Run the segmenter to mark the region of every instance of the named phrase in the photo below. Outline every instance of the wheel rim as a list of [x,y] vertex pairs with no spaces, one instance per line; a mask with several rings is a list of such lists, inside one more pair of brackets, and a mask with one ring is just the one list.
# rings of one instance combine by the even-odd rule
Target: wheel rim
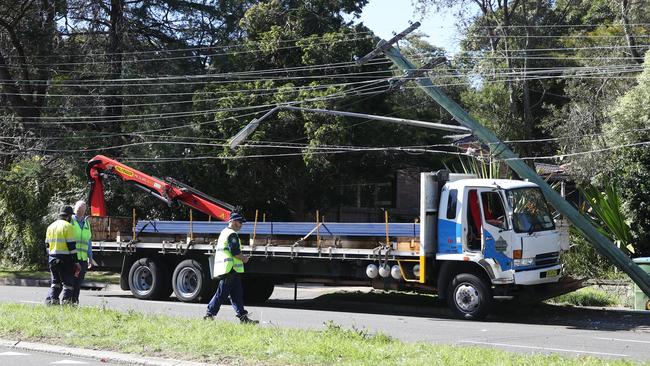
[[185,298],[189,298],[196,295],[200,289],[199,282],[199,275],[195,269],[188,267],[184,267],[179,273],[176,279],[176,288],[179,293],[177,294]]
[[468,283],[462,283],[456,288],[455,293],[455,302],[458,308],[462,311],[466,313],[471,313],[475,311],[480,305],[480,298],[478,290],[472,285]]
[[153,276],[151,270],[145,266],[141,266],[136,268],[132,279],[132,289],[137,293],[141,295],[145,295],[150,292],[153,286]]

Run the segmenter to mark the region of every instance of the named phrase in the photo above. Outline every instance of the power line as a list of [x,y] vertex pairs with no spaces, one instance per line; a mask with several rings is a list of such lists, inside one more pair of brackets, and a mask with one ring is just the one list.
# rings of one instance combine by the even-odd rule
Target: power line
[[[93,79],[71,80],[76,83],[71,85],[87,85],[94,86],[98,82],[110,82],[119,83],[148,81],[172,81],[198,79],[213,79],[217,78],[226,79],[230,79],[241,76],[257,76],[276,73],[284,73],[304,71],[318,71],[341,68],[358,68],[355,62],[345,62],[318,64],[314,65],[280,68],[230,72],[216,73],[175,75],[144,77],[105,79]],[[368,65],[378,65],[391,63],[385,58],[378,58]],[[31,79],[29,83],[51,83],[53,80],[37,79]],[[64,80],[58,80],[55,85],[60,86],[67,86],[71,84]]]
[[[257,90],[266,90],[266,93],[255,93],[253,89],[244,89],[227,91],[233,93],[247,93],[254,96],[266,96],[275,94],[279,90],[290,92],[311,91],[316,91],[326,89],[333,87],[341,87],[372,83],[376,82],[376,79],[353,82],[328,84],[322,84],[315,86],[306,86],[292,87],[280,86],[275,88],[259,89]],[[95,104],[90,105],[74,106],[75,109],[92,109],[118,107],[128,108],[133,107],[166,106],[184,104],[190,104],[212,102],[220,101],[227,98],[227,97],[199,99],[189,99],[178,101],[152,102],[148,103],[122,104],[111,105]],[[46,106],[23,107],[25,108],[46,109],[56,109],[56,107]],[[77,97],[81,95],[63,95],[63,97]],[[200,91],[192,94],[195,95],[201,95]],[[20,109],[20,106],[14,106],[13,109]],[[102,95],[96,95],[92,97],[105,97]],[[220,94],[216,93],[209,92],[205,94]]]
[[[91,54],[69,54],[47,55],[43,55],[33,56],[35,58],[52,58],[75,57],[85,56],[86,57],[94,57],[123,55],[130,55],[151,54],[173,52],[181,52],[196,51],[218,49],[226,49],[230,48],[265,44],[267,41],[247,41],[243,43],[234,43],[226,45],[219,45],[181,48],[171,49],[163,49],[143,51],[115,52],[107,52]],[[281,44],[301,41],[309,39],[322,39],[326,37],[325,35],[315,37],[313,36],[288,39],[281,39],[276,41]],[[342,35],[373,35],[375,34],[371,31],[362,32],[356,31],[349,33],[338,33]],[[11,57],[19,58],[23,56],[16,55]],[[31,56],[24,56],[27,57],[33,57]]]
[[[233,78],[237,76],[250,76],[278,72],[323,70],[324,69],[352,67],[357,66],[352,62],[337,63],[296,67],[292,68],[279,69],[259,70],[211,74],[185,75],[109,79],[95,79],[75,80],[71,83],[67,81],[61,81],[57,82],[56,86],[102,86],[109,83],[127,83],[145,81],[165,81],[194,79]],[[561,61],[576,60],[628,60],[633,59],[630,57],[609,57],[599,56],[595,57],[577,56],[540,55],[518,56],[513,55],[508,58],[515,59],[546,60],[557,60]],[[547,48],[540,49],[510,50],[508,52],[526,52],[575,51],[613,49],[621,49],[626,50],[631,47],[622,45],[620,46],[607,46]],[[461,58],[492,59],[500,59],[505,56],[496,56],[490,55],[493,51],[465,51]],[[51,80],[30,80],[29,82],[34,84],[43,83],[51,83]],[[385,59],[375,60],[375,64],[391,64]],[[422,58],[430,57],[430,54],[418,53],[413,55]],[[154,84],[138,84],[140,85],[171,85],[161,83]],[[650,45],[639,45],[635,48],[646,48]],[[455,56],[447,55],[451,60],[460,56]],[[199,81],[195,81],[188,84],[195,84]],[[179,83],[175,81],[172,85],[176,85]]]
[[596,149],[585,151],[563,154],[551,155],[547,156],[529,157],[514,158],[500,159],[500,160],[504,161],[521,159],[522,160],[534,160],[557,159],[595,153],[616,150],[629,147],[637,147],[646,146],[650,145],[650,141],[645,141],[641,142],[627,144],[612,146],[604,148]]
[[[646,44],[631,46],[625,44],[620,45],[594,45],[582,47],[569,47],[537,48],[515,49],[507,50],[509,52],[526,52],[530,53],[543,52],[567,52],[576,51],[595,50],[610,49],[615,50],[622,49],[624,50],[633,48],[640,49],[647,49],[650,45]],[[27,65],[30,69],[43,70],[53,72],[76,73],[80,71],[72,70],[56,70],[51,66],[57,66],[92,65],[99,64],[96,62],[91,63],[85,62],[77,62],[79,63],[56,64],[47,64],[48,68],[38,68],[35,66],[43,66],[38,64],[33,64]],[[494,51],[488,50],[465,50],[461,54],[491,53]],[[12,69],[20,69],[24,66],[15,65],[17,66],[9,65],[5,67]],[[452,58],[454,55],[447,53],[448,58]],[[109,71],[102,74],[113,75]],[[167,59],[161,58],[160,61],[164,61]],[[501,52],[505,52],[506,50],[498,50]],[[100,72],[92,72],[96,74]],[[119,79],[111,79],[115,81]],[[143,62],[148,60],[142,60]],[[128,60],[123,61],[127,62]]]
[[[298,153],[266,154],[241,155],[237,156],[204,156],[182,157],[160,158],[150,158],[122,157],[117,159],[123,162],[142,163],[162,163],[177,162],[199,160],[242,160],[249,159],[272,158],[293,157],[304,156],[303,152]],[[352,150],[328,151],[320,151],[308,152],[312,155],[319,155],[342,154],[346,153],[389,152],[422,153],[443,154],[459,156],[470,156],[463,153],[442,150],[401,148],[364,148]]]
[[[529,28],[533,29],[538,28],[570,28],[593,27],[622,27],[626,26],[625,24],[611,23],[590,23],[586,24],[554,24],[542,25],[544,24],[536,25],[505,25],[483,26],[478,26],[473,28],[489,29],[493,29],[497,30],[503,28],[507,29],[510,28]],[[628,23],[627,26],[650,26],[650,23]]]
[[[566,71],[561,69],[549,70],[543,70],[544,73],[535,71],[520,72],[516,71],[505,73],[486,75],[478,73],[464,75],[468,76],[475,76],[482,75],[481,83],[484,84],[505,82],[516,76],[518,80],[532,81],[537,80],[583,78],[583,79],[598,78],[623,79],[636,79],[636,76],[622,76],[618,74],[629,73],[636,73],[642,71],[641,67],[635,68],[631,68],[610,70],[594,68],[592,72],[584,72],[573,74],[557,74]],[[140,121],[150,119],[159,119],[194,116],[206,113],[229,112],[259,108],[272,106],[271,104],[223,109],[212,109],[189,112],[171,112],[121,116],[117,118],[108,119],[104,116],[42,116],[40,120],[58,121],[60,123],[72,124],[87,123],[110,123],[132,121]],[[116,106],[127,107],[162,106],[177,104],[186,104],[202,102],[215,102],[222,98],[210,98],[208,99],[164,102],[114,105]],[[452,86],[473,85],[475,81],[468,80],[451,83],[435,83],[438,87]],[[392,78],[376,79],[364,82],[344,83],[348,85],[354,85],[388,81]],[[439,75],[437,79],[459,79],[462,75]],[[37,124],[43,122],[29,121],[22,122],[16,121],[4,123],[25,124]],[[93,105],[86,108],[104,108],[111,107],[110,105]],[[330,87],[323,85],[305,88],[315,90]],[[260,93],[255,95],[265,96],[273,93]],[[53,108],[45,106],[44,110]],[[498,78],[502,76],[508,76],[508,78]],[[409,86],[404,89],[414,89]],[[83,120],[81,121],[68,121],[70,120]],[[241,92],[247,92],[243,88]]]
[[[536,139],[530,139],[510,140],[502,141],[505,143],[528,143],[549,142],[566,140],[577,139],[581,139],[591,137],[597,137],[604,136],[610,134],[606,132],[600,132],[602,133],[597,133],[578,135],[557,137]],[[623,134],[639,132],[643,132],[650,131],[650,128],[636,128],[638,129],[621,130],[617,130],[615,134]],[[491,143],[487,145],[497,144],[495,143]]]
[[[76,116],[54,117],[45,116],[39,118],[43,120],[52,121],[61,124],[91,124],[114,123],[132,121],[139,121],[155,119],[161,119],[185,117],[222,112],[233,112],[271,107],[276,106],[276,103],[259,105],[227,108],[213,109],[190,112],[178,112],[160,113],[133,115],[125,116],[129,119],[118,118],[112,119],[97,119],[100,118],[106,118],[106,116]],[[373,86],[373,84],[385,83],[389,79],[380,79],[363,86],[341,91],[335,92],[326,96],[306,99],[301,101],[287,103],[288,105],[301,104],[299,103],[318,101],[341,98],[351,94],[357,96],[382,93],[389,90],[389,86]],[[42,124],[42,121],[5,121],[4,124]],[[80,121],[70,121],[70,119],[76,119]]]
[[[163,145],[175,145],[209,147],[226,147],[230,145],[226,143],[209,143],[178,141],[146,141],[129,143],[92,148],[70,149],[22,148],[16,144],[0,141],[1,144],[19,148],[14,153],[37,152],[50,154],[55,153],[67,153],[99,151],[121,149],[129,147]],[[389,147],[362,147],[338,145],[307,145],[298,146],[290,144],[274,143],[264,143],[262,144],[252,143],[241,145],[241,148],[262,148],[285,149],[299,150],[311,152],[314,151],[380,151],[399,150],[435,147],[449,147],[456,148],[456,146],[449,144],[422,145],[418,146],[403,147],[399,146]]]
[[[360,83],[371,82],[366,80],[364,81],[354,81],[342,83],[323,84],[315,85],[302,85],[294,86],[280,85],[276,87],[241,89],[229,89],[214,91],[195,90],[191,92],[159,93],[126,94],[90,94],[86,93],[80,94],[61,94],[49,93],[45,95],[48,97],[63,97],[86,98],[93,98],[122,97],[126,98],[135,97],[171,97],[194,96],[198,93],[209,95],[216,95],[233,94],[245,92],[249,93],[254,92],[259,92],[275,90],[300,90],[317,89],[329,87],[342,86],[350,85]],[[32,96],[34,94],[26,93],[2,93],[6,95]],[[129,85],[129,87],[139,85]],[[328,79],[325,75],[323,78]]]
[[[196,58],[200,57],[205,58],[209,58],[217,56],[236,55],[250,53],[262,53],[267,51],[259,48],[254,50],[230,51],[227,52],[213,53],[202,55],[181,56],[145,59],[139,59],[129,60],[129,59],[102,61],[93,61],[92,64],[102,65],[107,64],[113,64],[118,63],[123,64],[166,61],[183,60]],[[352,42],[365,39],[372,39],[373,37],[364,36],[366,37],[337,40],[328,40],[327,42],[315,43],[310,44],[310,46],[329,45],[339,43]],[[66,66],[87,65],[89,62],[65,62],[63,63],[33,63],[32,66],[44,66],[48,67],[55,66]],[[296,46],[283,46],[274,48],[274,51],[301,48],[301,46],[294,45]]]
[[[216,123],[216,121],[203,122],[165,128],[142,130],[122,133],[76,136],[42,137],[30,137],[20,136],[19,139],[34,140],[57,140],[107,138],[121,136],[148,137],[162,138],[163,137],[170,137],[167,135],[146,135],[146,133],[153,132],[160,132],[198,126],[206,124]],[[425,100],[418,103],[407,106],[401,107],[386,116],[391,116],[395,115],[401,111],[410,109],[424,104],[431,103],[431,101]],[[173,136],[177,138],[199,140],[222,141],[227,141],[227,139],[219,139],[210,137],[184,136]],[[232,116],[225,119],[236,119],[253,116],[259,113],[265,113],[271,110],[271,108],[265,110]],[[359,103],[368,99],[374,96],[374,94],[370,94],[358,100],[342,105],[341,108],[344,108],[350,105]],[[343,127],[347,129],[373,121],[372,119],[368,119],[348,126]],[[0,139],[16,139],[16,136],[0,136]],[[281,142],[287,144],[306,145],[289,142]],[[261,143],[266,141],[255,141]],[[281,143],[279,142],[270,142],[273,143]]]
[[[488,76],[519,75],[540,74],[544,72],[579,72],[585,70],[594,70],[601,71],[610,70],[614,71],[618,70],[625,71],[642,71],[642,66],[633,64],[624,64],[620,65],[592,66],[529,67],[524,69],[520,67],[508,68],[480,68],[477,72],[470,69],[450,68],[443,69],[443,71],[454,71],[454,74],[443,74],[435,76],[438,78],[456,78],[464,76],[473,76],[479,74],[490,74]],[[139,97],[182,96],[195,95],[199,93],[210,95],[232,94],[234,93],[279,90],[292,90],[315,89],[326,88],[332,86],[339,86],[352,85],[370,81],[358,81],[352,82],[314,85],[292,86],[280,86],[273,88],[233,89],[214,91],[201,91],[174,93],[112,94],[47,94],[48,97],[74,97],[87,98],[110,97]],[[372,75],[387,74],[394,75],[390,69],[383,71],[371,71],[345,74],[346,76],[357,77]],[[4,93],[8,95],[30,96],[33,94],[25,93]],[[418,69],[426,71],[435,71],[440,69]],[[156,105],[147,103],[148,104],[138,104],[138,106]],[[327,79],[330,75],[323,75],[322,78]],[[92,107],[107,107],[102,105],[95,105]],[[501,70],[510,70],[507,72],[495,72]],[[139,86],[139,84],[132,84],[131,86]],[[52,108],[47,105],[42,108]],[[132,106],[130,105],[118,105],[121,106]],[[176,103],[187,103],[184,101]],[[233,83],[242,81],[232,81]]]
[[[587,39],[620,39],[626,41],[625,34],[617,35],[589,35],[585,34],[575,35],[524,35],[500,34],[496,34],[492,36],[488,35],[481,35],[467,34],[463,36],[465,39],[478,38],[529,38],[534,39],[538,38],[545,39],[553,39],[557,38],[562,39],[571,39],[575,38],[580,39],[586,38]],[[650,38],[650,35],[644,34],[634,35],[633,38]]]

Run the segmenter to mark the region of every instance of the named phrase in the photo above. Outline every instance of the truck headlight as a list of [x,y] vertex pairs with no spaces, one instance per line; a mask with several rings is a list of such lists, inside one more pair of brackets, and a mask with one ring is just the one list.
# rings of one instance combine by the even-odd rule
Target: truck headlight
[[535,258],[524,258],[520,259],[515,259],[514,261],[514,265],[517,266],[529,266],[534,264]]

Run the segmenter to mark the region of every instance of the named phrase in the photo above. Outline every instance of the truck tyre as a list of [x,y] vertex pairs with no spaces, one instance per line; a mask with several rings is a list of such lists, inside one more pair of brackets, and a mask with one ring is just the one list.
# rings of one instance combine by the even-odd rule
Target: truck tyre
[[271,280],[260,277],[255,276],[253,277],[243,277],[244,297],[244,304],[260,304],[266,302],[271,296],[274,290],[274,284]]
[[209,295],[207,294],[212,287],[209,277],[203,267],[198,261],[192,259],[188,259],[179,263],[176,267],[172,276],[172,280],[173,292],[180,301],[187,302],[198,302],[203,300]]
[[139,299],[150,300],[155,300],[168,298],[171,293],[171,288],[169,272],[166,265],[163,261],[158,261],[148,258],[141,258],[133,263],[129,272],[129,287],[134,296]]
[[486,317],[491,306],[492,300],[492,294],[489,285],[482,279],[473,274],[463,273],[455,276],[447,288],[447,300],[449,306],[456,316],[462,319],[475,320],[480,320]]

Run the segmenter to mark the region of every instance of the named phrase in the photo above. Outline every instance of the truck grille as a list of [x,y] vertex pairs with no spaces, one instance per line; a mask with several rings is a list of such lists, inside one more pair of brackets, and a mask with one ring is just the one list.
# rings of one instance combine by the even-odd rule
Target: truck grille
[[540,254],[535,257],[535,265],[538,266],[550,266],[555,265],[559,263],[559,252],[549,252],[551,253],[546,253]]

